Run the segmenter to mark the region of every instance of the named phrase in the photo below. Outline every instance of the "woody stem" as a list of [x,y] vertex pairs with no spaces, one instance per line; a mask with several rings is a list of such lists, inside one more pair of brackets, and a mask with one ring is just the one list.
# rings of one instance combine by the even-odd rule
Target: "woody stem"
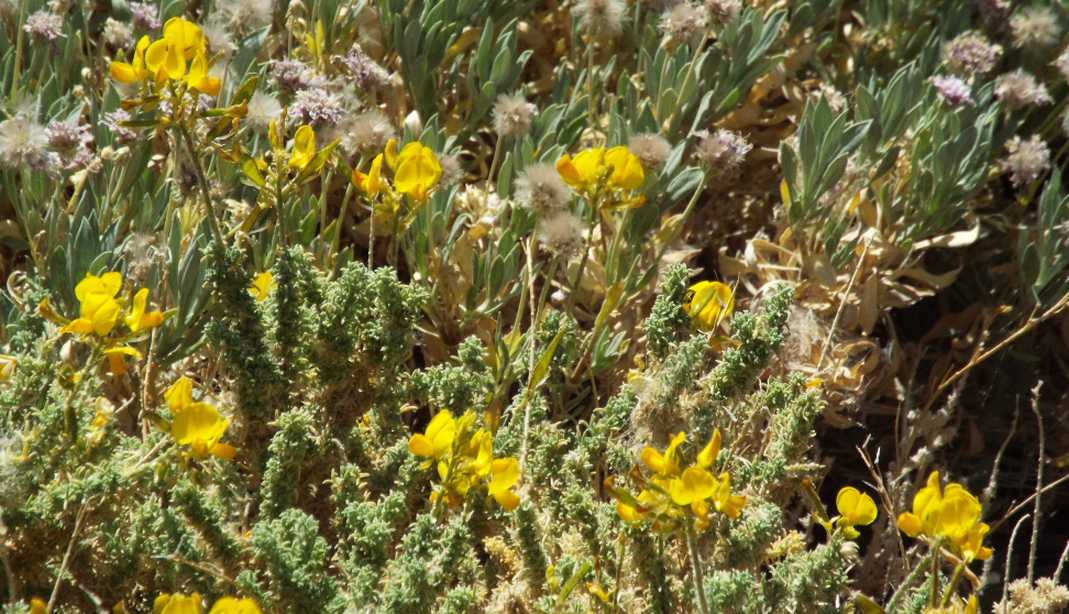
[[704,589],[704,582],[702,565],[698,554],[696,540],[692,526],[688,521],[684,523],[689,556],[693,573],[694,583],[698,601],[700,614],[710,614],[710,611]]

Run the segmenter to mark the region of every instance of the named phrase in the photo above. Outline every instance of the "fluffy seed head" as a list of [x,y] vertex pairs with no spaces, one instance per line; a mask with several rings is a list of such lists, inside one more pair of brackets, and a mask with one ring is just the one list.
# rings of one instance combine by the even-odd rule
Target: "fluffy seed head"
[[1008,155],[999,163],[1002,170],[1011,174],[1011,179],[1015,187],[1021,188],[1030,184],[1041,176],[1050,166],[1050,159],[1051,153],[1047,144],[1037,135],[1033,134],[1028,140],[1022,140],[1019,136],[1015,136],[1005,144]]
[[644,168],[650,170],[659,168],[667,159],[671,153],[671,146],[666,139],[655,133],[642,133],[631,136],[627,146],[630,152],[638,158]]
[[626,7],[623,0],[578,0],[575,6],[575,10],[580,20],[580,24],[588,33],[597,36],[617,37],[622,31]]
[[543,216],[553,214],[565,210],[570,202],[571,192],[561,179],[555,168],[549,164],[541,163],[528,166],[517,180],[516,187],[516,200],[536,213]]
[[438,160],[441,167],[441,173],[438,186],[443,189],[449,188],[459,184],[464,176],[464,170],[459,159],[455,156],[450,154],[443,154],[438,156]]
[[226,2],[218,3],[220,16],[226,27],[237,34],[244,34],[265,27],[271,23],[272,13],[272,0],[229,0]]
[[992,43],[980,33],[970,31],[962,34],[948,42],[944,47],[943,52],[944,61],[952,72],[967,76],[986,74],[992,70],[1002,54],[1002,47]]
[[659,28],[667,41],[673,45],[683,44],[697,38],[707,26],[706,13],[702,9],[687,2],[679,2],[663,14],[659,22]]
[[1057,15],[1048,7],[1031,6],[1022,8],[1013,15],[1010,20],[1010,26],[1015,46],[1020,48],[1041,47],[1048,47],[1057,43],[1061,35],[1061,28],[1058,23]]
[[705,7],[711,20],[715,23],[721,25],[731,22],[738,16],[742,8],[742,4],[741,0],[705,0]]
[[496,133],[501,137],[515,137],[525,135],[529,130],[537,109],[533,104],[529,103],[520,95],[507,95],[503,94],[498,96],[493,108],[493,126]]
[[102,35],[104,42],[116,49],[129,47],[133,42],[133,37],[132,30],[129,24],[108,17],[105,23]]
[[583,245],[583,232],[581,220],[571,213],[560,211],[543,219],[539,227],[538,239],[546,249],[563,257],[570,257],[579,253]]
[[371,109],[357,115],[347,122],[344,128],[342,138],[342,145],[345,150],[351,153],[373,154],[382,151],[389,139],[396,137],[396,132],[389,120],[379,109]]
[[1054,60],[1053,64],[1058,71],[1066,81],[1069,81],[1069,46]]
[[256,91],[248,101],[246,116],[246,120],[253,129],[262,133],[267,131],[271,121],[277,118],[281,112],[281,106],[277,98],[268,93],[260,91]]
[[48,134],[44,127],[26,115],[17,115],[0,123],[0,167],[13,170],[26,169],[53,174],[59,169],[61,163],[58,155],[48,150]]
[[1029,106],[1036,106],[1049,104],[1054,102],[1045,86],[1038,82],[1034,76],[1022,69],[1018,69],[1012,72],[1001,75],[995,81],[995,96],[1005,104],[1009,109],[1014,110]]

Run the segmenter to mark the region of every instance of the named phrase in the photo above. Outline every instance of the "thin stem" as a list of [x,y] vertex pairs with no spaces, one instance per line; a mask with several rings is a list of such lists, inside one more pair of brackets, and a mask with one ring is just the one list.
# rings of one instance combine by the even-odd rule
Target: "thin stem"
[[684,523],[689,556],[692,568],[696,594],[698,598],[699,610],[701,614],[710,614],[710,611],[704,589],[704,582],[702,565],[698,554],[696,541],[693,529],[688,521]]
[[211,201],[210,190],[205,173],[199,157],[194,148],[192,139],[184,124],[176,122],[178,130],[186,144],[188,152],[192,160],[202,195],[209,223],[216,245],[215,252],[217,256],[221,256],[224,248],[224,240],[221,226]]
[[61,584],[70,560],[76,540],[87,510],[88,500],[81,505],[76,517],[76,521],[56,578],[51,595],[46,608],[46,612],[51,612],[54,608]]
[[944,608],[947,607],[966,566],[966,562],[962,561],[957,565],[948,585],[947,586],[940,602],[940,607]]
[[11,85],[10,94],[10,100],[13,104],[17,95],[21,67],[23,44],[23,30],[26,17],[26,12],[28,8],[28,0],[21,0],[19,4],[19,15],[16,24],[16,32],[15,55]]
[[937,605],[939,598],[939,560],[941,552],[941,545],[938,541],[932,548],[933,553],[931,559],[931,586],[929,594],[929,605],[933,607]]
[[[885,609],[888,614],[894,614],[895,607],[911,586],[927,567],[928,560],[924,559],[918,562],[903,581],[899,585],[897,589],[888,602]],[[931,557],[934,559],[939,553],[939,548],[932,548],[932,552]]]
[[833,337],[842,315],[847,301],[852,290],[855,284],[868,252],[870,241],[866,239],[861,255],[844,292],[825,341],[816,368],[819,372],[830,348]]

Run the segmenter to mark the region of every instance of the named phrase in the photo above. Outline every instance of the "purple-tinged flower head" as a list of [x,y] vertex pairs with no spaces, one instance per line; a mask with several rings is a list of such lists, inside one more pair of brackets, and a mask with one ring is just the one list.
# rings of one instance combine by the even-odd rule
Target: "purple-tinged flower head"
[[321,80],[317,77],[309,66],[297,60],[287,58],[282,60],[273,60],[270,64],[270,74],[280,91],[287,94],[292,94],[300,90],[319,85]]
[[63,37],[63,28],[64,24],[63,17],[54,13],[49,10],[38,10],[26,18],[26,22],[24,26],[24,31],[31,35],[34,40],[41,42],[54,42],[59,38]]
[[694,154],[695,159],[709,173],[720,175],[730,175],[739,167],[753,147],[743,136],[738,133],[724,129],[719,129],[712,133],[704,130],[694,133],[698,138]]
[[121,124],[124,122],[129,121],[131,117],[128,111],[121,108],[104,114],[103,118],[103,122],[118,142],[123,144],[133,142],[137,136],[135,131]]
[[1005,144],[1008,155],[999,164],[1002,170],[1011,174],[1011,180],[1016,188],[1026,187],[1040,177],[1050,166],[1051,152],[1046,142],[1041,139],[1038,135],[1034,134],[1027,140],[1022,140],[1019,136],[1015,136]]
[[0,123],[0,168],[15,170],[26,169],[55,175],[61,166],[59,156],[48,149],[48,136],[46,130],[29,116],[19,114]]
[[1053,101],[1046,87],[1037,81],[1035,77],[1022,69],[1018,69],[1012,72],[1001,75],[995,80],[995,96],[1006,105],[1009,110],[1016,110],[1028,106],[1039,106],[1049,104]]
[[935,75],[929,80],[935,89],[940,99],[945,103],[952,106],[972,105],[973,101],[971,97],[971,89],[968,84],[958,77],[951,75]]
[[135,28],[140,31],[145,32],[157,30],[163,25],[159,17],[158,9],[154,4],[139,2],[130,2],[128,6],[131,13],[131,21]]
[[341,119],[345,110],[340,97],[322,88],[310,88],[298,91],[289,109],[289,115],[295,122],[312,124],[316,126],[335,126]]
[[384,88],[388,85],[390,78],[389,72],[370,57],[359,44],[354,44],[346,56],[334,56],[335,61],[344,66],[353,84],[360,90],[379,90]]
[[980,33],[970,31],[960,35],[945,44],[943,51],[944,62],[953,73],[966,76],[983,75],[993,70],[1002,53],[1002,47],[992,43]]

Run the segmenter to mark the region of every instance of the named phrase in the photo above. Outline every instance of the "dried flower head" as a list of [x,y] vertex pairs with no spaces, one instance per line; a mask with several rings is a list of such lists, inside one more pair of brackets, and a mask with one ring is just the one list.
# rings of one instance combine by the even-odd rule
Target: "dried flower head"
[[102,38],[105,43],[114,48],[118,49],[128,47],[133,44],[133,37],[132,30],[129,24],[114,19],[109,17],[106,21],[102,33]]
[[453,155],[446,154],[438,156],[438,161],[441,167],[441,175],[439,181],[439,187],[446,189],[458,185],[464,177],[464,170],[458,157]]
[[940,99],[945,103],[951,106],[960,106],[974,103],[971,97],[971,90],[968,84],[958,77],[954,76],[937,75],[930,78],[930,82],[935,89]]
[[72,118],[65,121],[53,121],[45,129],[50,149],[58,155],[65,170],[74,170],[86,166],[93,158],[90,147],[94,140],[90,126],[79,123],[77,118]]
[[1048,47],[1057,43],[1061,35],[1061,28],[1058,22],[1057,16],[1049,7],[1029,6],[1018,10],[1010,19],[1010,26],[1015,46],[1020,48],[1039,47]]
[[223,24],[232,31],[238,34],[248,33],[270,25],[272,16],[272,0],[229,0],[219,4],[219,13]]
[[674,5],[663,14],[659,22],[659,28],[668,43],[674,45],[690,42],[700,36],[707,26],[706,11],[685,1]]
[[341,140],[342,147],[348,152],[369,154],[383,150],[389,140],[396,137],[396,132],[389,120],[379,109],[372,109],[354,116],[343,125]]
[[289,109],[290,117],[301,123],[312,124],[316,126],[332,126],[337,124],[345,112],[341,99],[338,95],[321,88],[310,88],[298,91]]
[[1069,47],[1067,47],[1052,63],[1065,80],[1069,82]]
[[49,10],[38,10],[26,18],[26,22],[24,26],[24,31],[31,35],[34,40],[45,42],[52,42],[63,36],[63,28],[64,22],[62,16],[56,14]]
[[992,43],[980,33],[971,31],[961,34],[944,45],[943,53],[944,61],[952,72],[968,76],[986,74],[994,68],[1002,53],[1002,47]]
[[657,169],[666,161],[671,153],[671,146],[666,139],[655,133],[643,133],[634,135],[629,139],[627,147],[640,161],[643,167],[647,169]]
[[579,18],[581,27],[594,36],[616,37],[621,33],[625,16],[626,6],[623,0],[578,0],[575,6],[575,10]]
[[517,201],[524,206],[543,216],[562,211],[566,209],[571,199],[571,192],[561,179],[555,167],[549,164],[541,163],[528,166],[517,180],[515,196]]
[[501,137],[517,137],[526,134],[529,130],[537,109],[533,104],[528,102],[520,95],[507,95],[503,94],[498,96],[493,107],[493,124],[495,132]]
[[372,59],[362,48],[359,44],[355,44],[345,56],[334,56],[335,60],[345,67],[355,87],[361,90],[376,90],[385,88],[389,84],[390,76],[388,71]]
[[1011,179],[1016,188],[1020,188],[1030,184],[1041,176],[1050,166],[1051,152],[1046,142],[1041,139],[1039,135],[1034,134],[1027,140],[1022,140],[1019,136],[1015,136],[1005,144],[1008,155],[999,163],[1002,170],[1011,174]]
[[583,247],[584,233],[582,221],[570,212],[559,211],[543,219],[539,227],[538,239],[546,249],[565,258],[577,255]]
[[694,157],[707,173],[722,177],[732,175],[743,161],[753,146],[740,134],[724,129],[718,129],[714,134],[703,130],[696,133],[697,140]]
[[711,20],[715,23],[721,25],[727,24],[737,18],[742,8],[742,0],[705,0],[705,7]]
[[1049,104],[1054,102],[1045,86],[1038,82],[1034,76],[1022,69],[1018,69],[1012,72],[1001,75],[995,81],[995,96],[1005,104],[1009,109],[1014,110],[1027,106],[1036,106]]
[[60,166],[59,156],[48,149],[48,134],[44,127],[26,115],[19,114],[0,123],[0,167],[14,170],[25,169],[54,174]]
[[247,105],[246,120],[251,127],[255,130],[263,133],[267,131],[271,121],[277,118],[281,112],[281,106],[277,98],[270,94],[262,91],[256,91],[248,101]]
[[[224,56],[228,56],[237,50],[237,46],[228,30],[222,20],[213,15],[208,21],[200,27],[206,40],[208,47],[213,54]],[[222,63],[216,63],[215,66],[220,66]]]
[[1056,612],[1063,612],[1069,605],[1069,589],[1059,584],[1053,578],[1041,578],[1036,581],[1034,587],[1029,580],[1022,578],[1009,583],[1007,601],[997,605],[993,611],[998,612],[1010,612],[1022,614],[1052,614]]

